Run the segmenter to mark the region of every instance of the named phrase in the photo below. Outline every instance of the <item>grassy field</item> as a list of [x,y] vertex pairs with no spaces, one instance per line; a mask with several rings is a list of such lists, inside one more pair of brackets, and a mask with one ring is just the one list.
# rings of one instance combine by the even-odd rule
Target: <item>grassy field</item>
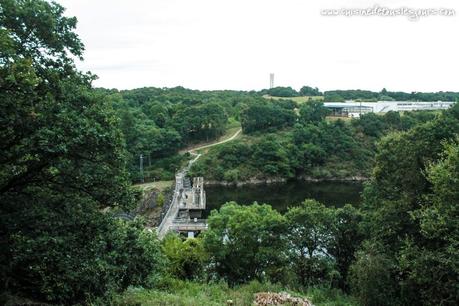
[[262,96],[267,99],[282,100],[292,100],[300,104],[309,101],[309,99],[315,100],[318,101],[323,101],[324,97],[322,96],[308,96],[290,97],[277,97],[266,95]]
[[123,306],[139,305],[146,306],[161,305],[192,306],[196,305],[203,306],[230,305],[253,305],[254,297],[255,293],[262,292],[281,292],[285,291],[296,297],[306,297],[317,306],[331,306],[358,305],[350,298],[335,290],[313,288],[304,293],[300,293],[287,290],[278,285],[268,284],[262,284],[258,282],[254,282],[236,287],[232,288],[228,287],[225,283],[209,284],[203,284],[192,282],[176,281],[169,289],[163,290],[150,290],[138,288],[131,288],[122,295],[115,298],[114,305]]
[[161,191],[162,191],[167,188],[172,186],[173,182],[174,181],[155,181],[157,182],[152,182],[141,184],[137,184],[133,186],[136,187],[137,187],[143,190],[144,191],[148,191],[152,189],[157,189]]

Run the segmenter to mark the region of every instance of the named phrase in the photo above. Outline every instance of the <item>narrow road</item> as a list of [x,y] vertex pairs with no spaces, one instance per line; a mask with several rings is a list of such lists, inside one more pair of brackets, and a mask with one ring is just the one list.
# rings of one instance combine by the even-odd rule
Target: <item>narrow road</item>
[[230,137],[221,141],[213,143],[195,148],[189,150],[188,152],[192,153],[192,152],[211,147],[225,143],[231,141],[237,137],[242,131],[242,129],[239,129],[237,132]]

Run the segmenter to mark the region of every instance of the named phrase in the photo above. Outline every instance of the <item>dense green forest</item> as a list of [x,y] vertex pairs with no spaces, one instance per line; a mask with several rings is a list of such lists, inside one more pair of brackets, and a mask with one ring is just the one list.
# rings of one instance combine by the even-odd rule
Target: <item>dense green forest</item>
[[[84,46],[75,32],[76,18],[65,17],[63,6],[42,0],[1,0],[0,5],[0,140],[2,151],[0,163],[0,303],[7,305],[42,303],[62,305],[128,305],[172,303],[180,305],[220,305],[231,299],[243,305],[251,305],[254,294],[261,291],[286,291],[309,298],[316,305],[457,305],[459,295],[459,103],[447,111],[377,115],[369,114],[348,122],[325,120],[327,113],[319,101],[298,105],[292,101],[265,100],[262,92],[196,91],[180,88],[165,89],[149,88],[122,91],[93,88],[94,75],[78,71],[73,60],[83,56]],[[311,198],[294,204],[283,215],[266,204],[231,202],[212,212],[208,220],[209,229],[197,238],[185,239],[172,233],[160,241],[154,230],[146,228],[144,218],[124,219],[117,217],[118,212],[131,210],[139,204],[140,191],[130,184],[138,179],[136,164],[141,153],[156,178],[170,176],[188,157],[177,153],[189,145],[216,139],[239,121],[245,134],[243,138],[211,150],[194,169],[217,179],[237,180],[254,175],[291,177],[314,174],[317,169],[338,169],[330,176],[362,174],[369,177],[360,207],[329,208]]]
[[[433,118],[434,112],[409,112],[402,115],[393,111],[381,116],[369,113],[349,123],[340,121],[330,122],[325,120],[327,112],[319,100],[301,104],[287,98],[302,95],[322,95],[317,88],[305,86],[298,92],[292,89],[279,87],[258,92],[230,91],[200,91],[181,88],[157,88],[151,87],[120,91],[99,88],[94,91],[103,96],[111,106],[120,120],[120,128],[125,138],[128,157],[128,170],[132,182],[173,179],[175,171],[185,164],[188,158],[179,151],[194,144],[212,141],[225,134],[226,130],[241,124],[245,137],[239,141],[214,150],[196,165],[194,172],[213,180],[233,181],[254,179],[308,177],[316,179],[344,179],[352,177],[367,177],[371,171],[375,149],[375,141],[389,132],[406,130],[416,124]],[[379,93],[358,90],[324,92],[324,101],[341,101],[352,99],[371,101],[382,100],[445,101],[456,101],[459,95],[455,93],[403,93],[383,91]],[[266,93],[281,96],[285,99],[277,100],[263,98]],[[143,159],[143,173],[140,173],[140,155]]]
[[405,92],[397,92],[389,91],[384,88],[379,92],[358,89],[356,90],[332,90],[321,92],[317,87],[313,88],[309,86],[304,86],[298,91],[297,91],[291,87],[276,87],[266,90],[262,90],[261,93],[276,97],[291,98],[301,96],[323,96],[324,101],[338,102],[348,100],[373,101],[381,100],[382,101],[450,101],[454,102],[459,100],[459,92],[413,92],[409,93]]
[[371,171],[373,158],[375,153],[375,140],[389,132],[406,130],[416,123],[431,119],[435,116],[435,112],[410,112],[402,115],[393,111],[381,116],[370,113],[349,122],[324,120],[328,112],[321,102],[298,103],[291,100],[277,100],[265,99],[257,92],[217,91],[200,91],[185,89],[181,87],[164,89],[150,87],[124,91],[100,89],[95,90],[106,98],[120,120],[120,128],[126,140],[130,178],[134,182],[140,182],[139,162],[142,154],[144,170],[142,175],[147,181],[172,179],[176,170],[186,162],[188,156],[177,153],[182,149],[197,143],[211,141],[219,138],[230,128],[240,124],[245,135],[242,139],[214,149],[194,167],[193,172],[213,180],[235,181],[252,179],[310,177],[316,179],[344,179],[352,177],[367,177]]
[[161,179],[172,179],[176,170],[181,167],[187,156],[177,154],[179,150],[190,145],[215,139],[223,135],[229,125],[237,121],[242,107],[253,100],[264,100],[261,96],[248,92],[226,91],[201,91],[191,90],[180,87],[165,89],[154,88],[150,87],[124,91],[100,89],[95,90],[104,96],[110,103],[120,120],[120,128],[126,140],[126,148],[128,152],[129,168],[132,181],[140,181],[139,164],[140,155],[144,156],[145,174],[146,180]]

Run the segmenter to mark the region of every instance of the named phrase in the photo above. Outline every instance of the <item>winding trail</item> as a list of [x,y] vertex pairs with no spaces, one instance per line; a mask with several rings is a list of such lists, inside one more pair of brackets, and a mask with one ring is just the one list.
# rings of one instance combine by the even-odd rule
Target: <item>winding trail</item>
[[189,170],[194,162],[196,162],[203,153],[196,153],[197,151],[219,145],[233,140],[242,132],[242,128],[240,128],[230,137],[226,139],[213,143],[212,143],[194,148],[191,149],[187,151],[187,152],[196,157],[192,160],[190,160],[187,166],[183,171],[185,173]]
[[217,142],[212,143],[189,149],[189,150],[182,151],[183,153],[186,152],[192,153],[196,151],[212,147],[218,145],[234,140],[242,131],[242,129],[240,128],[230,137]]

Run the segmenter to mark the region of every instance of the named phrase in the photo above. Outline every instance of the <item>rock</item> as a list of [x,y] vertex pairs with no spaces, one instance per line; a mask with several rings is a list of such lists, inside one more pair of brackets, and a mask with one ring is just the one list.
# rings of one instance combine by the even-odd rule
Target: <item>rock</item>
[[291,296],[289,293],[285,292],[276,293],[268,292],[261,292],[255,294],[255,299],[254,304],[258,306],[273,305],[281,305],[285,304],[299,306],[314,306],[311,302],[305,298],[295,297]]

